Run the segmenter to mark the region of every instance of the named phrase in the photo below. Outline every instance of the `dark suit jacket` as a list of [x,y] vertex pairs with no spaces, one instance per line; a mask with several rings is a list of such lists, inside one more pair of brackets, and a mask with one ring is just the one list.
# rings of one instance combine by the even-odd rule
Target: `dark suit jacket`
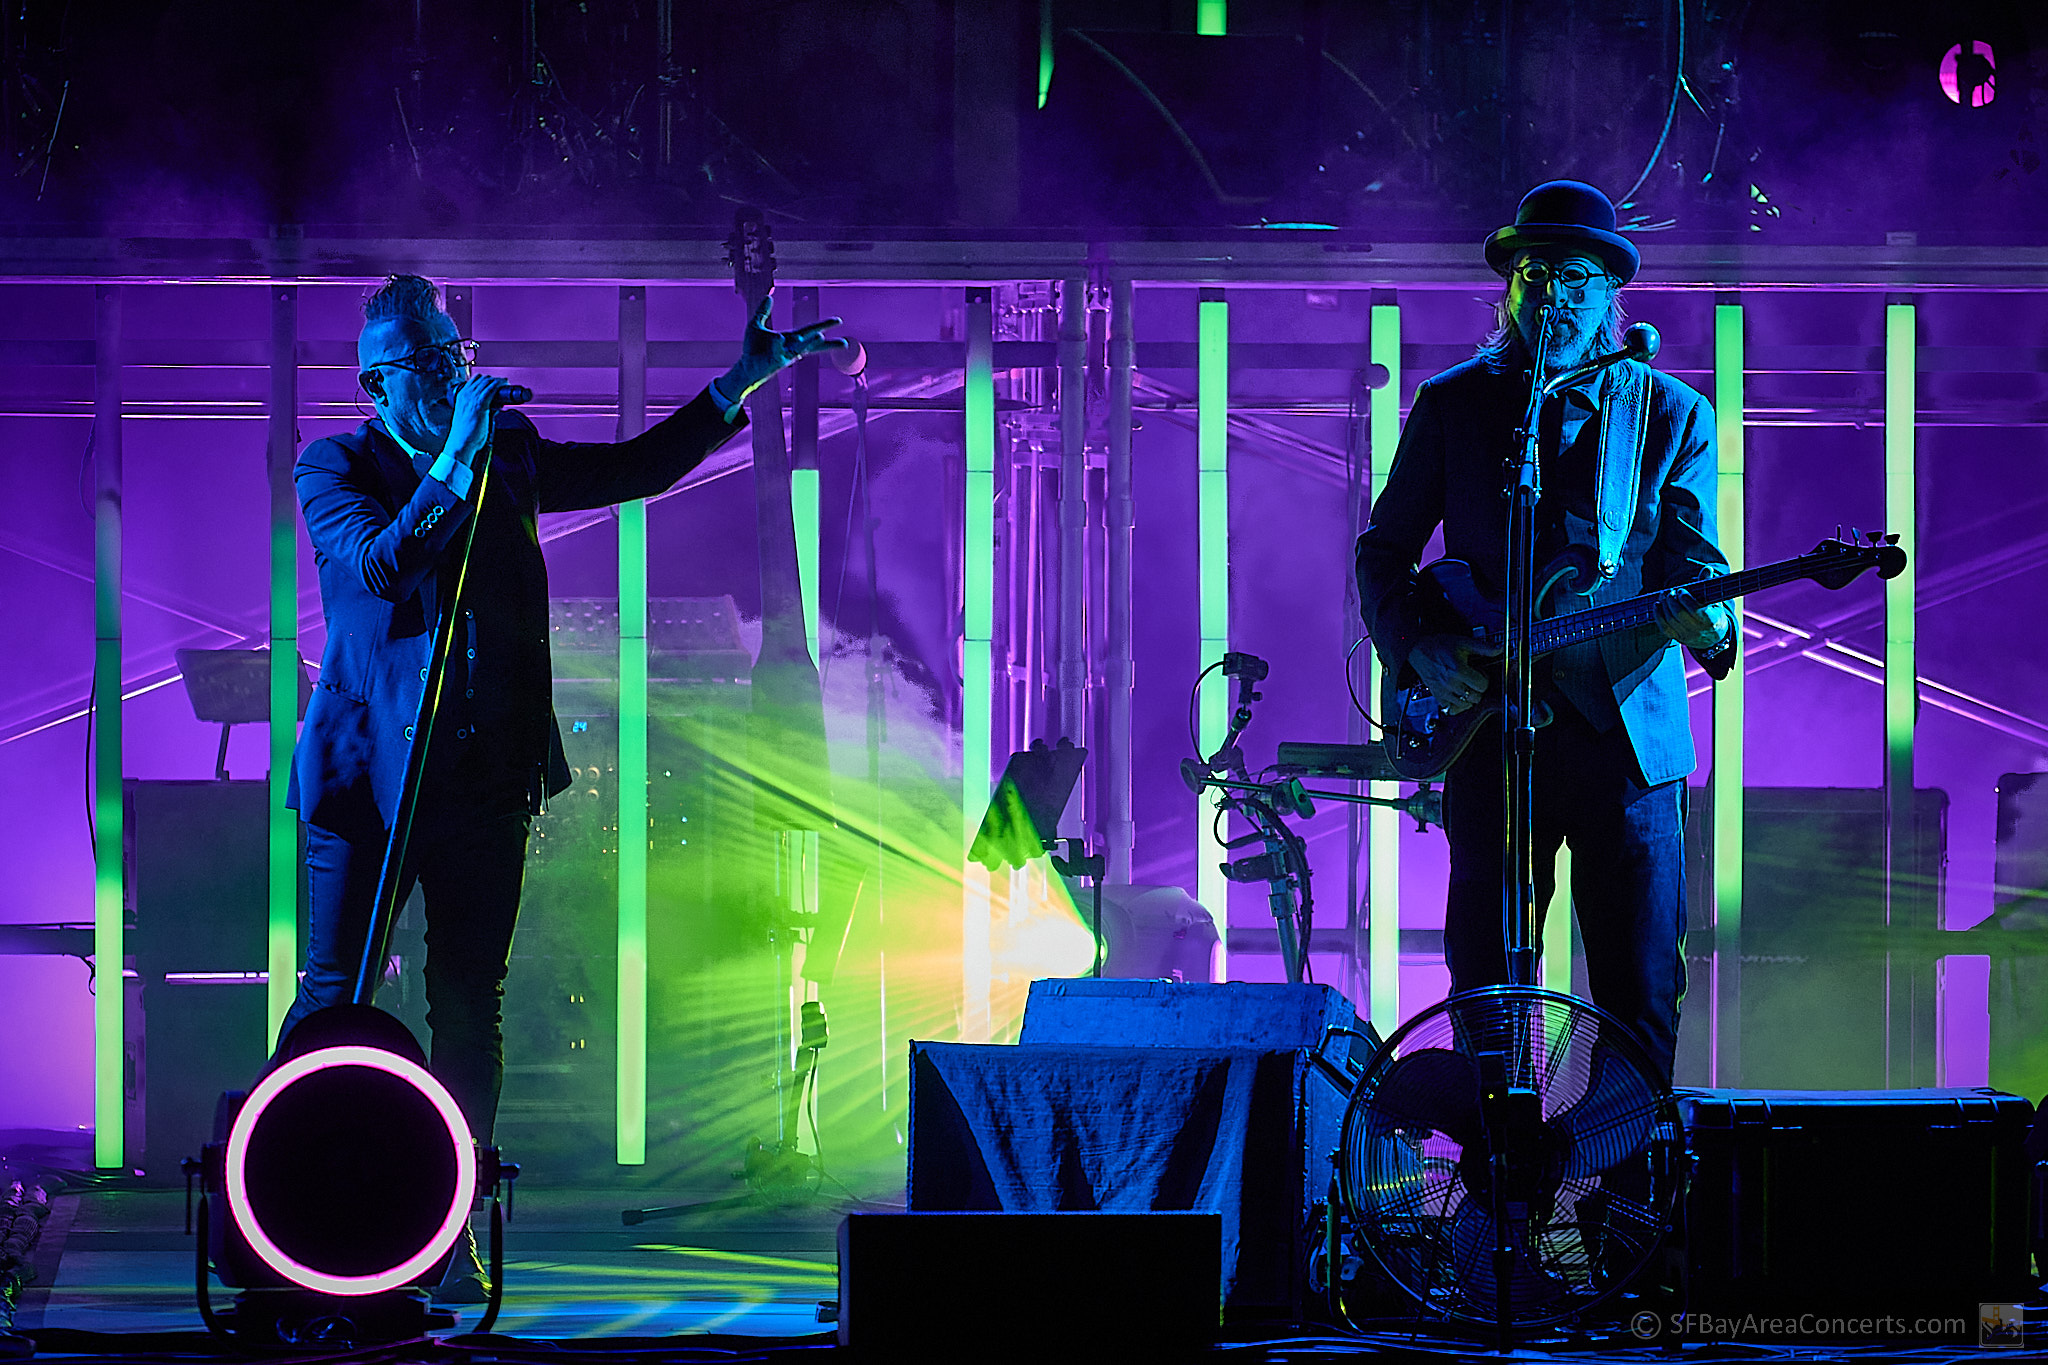
[[[454,587],[454,573],[472,508],[439,481],[424,477],[379,423],[371,422],[348,435],[312,442],[298,458],[293,476],[318,565],[327,633],[320,674],[297,745],[289,802],[307,822],[353,838],[381,838],[397,805],[437,623]],[[552,711],[546,573],[537,533],[538,512],[595,508],[655,495],[676,482],[745,425],[744,416],[728,424],[707,393],[637,437],[615,445],[545,441],[525,416],[507,409],[498,419],[483,511],[464,595],[479,617],[499,623],[501,638],[482,642],[494,655],[476,681],[505,693],[462,703],[493,718],[494,758],[506,769],[541,773],[549,795],[570,781]],[[456,737],[437,723],[433,744],[437,759]],[[456,650],[477,649],[473,625],[467,639],[458,633]]]
[[[1422,629],[1409,600],[1419,558],[1440,523],[1447,556],[1467,561],[1496,591],[1504,581],[1507,503],[1500,495],[1528,396],[1527,379],[1474,358],[1426,381],[1418,388],[1387,482],[1355,551],[1362,616],[1384,666],[1398,671]],[[1566,537],[1614,568],[1591,596],[1597,605],[1728,571],[1715,537],[1717,471],[1714,415],[1707,399],[1674,377],[1628,361],[1600,380],[1601,423],[1611,428],[1630,397],[1638,398],[1645,435],[1640,464],[1632,470],[1633,450],[1601,449],[1593,519],[1565,516]],[[1647,785],[1684,777],[1695,765],[1682,662],[1672,643],[1653,627],[1600,641],[1599,659]],[[1731,668],[1738,649],[1727,646],[1696,656],[1715,678]]]

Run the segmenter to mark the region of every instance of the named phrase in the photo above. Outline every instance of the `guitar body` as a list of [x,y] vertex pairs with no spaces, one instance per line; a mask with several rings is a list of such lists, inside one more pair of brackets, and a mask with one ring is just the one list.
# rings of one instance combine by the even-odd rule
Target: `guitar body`
[[[1383,743],[1390,762],[1406,781],[1436,781],[1463,752],[1480,726],[1503,709],[1499,667],[1491,661],[1477,660],[1476,665],[1489,676],[1489,686],[1480,703],[1455,715],[1444,708],[1410,665],[1382,672],[1379,715],[1384,727]],[[1427,632],[1465,636],[1482,642],[1505,629],[1504,605],[1482,591],[1468,563],[1444,558],[1424,567],[1417,575],[1414,599]]]
[[[1408,781],[1434,781],[1460,756],[1482,724],[1503,709],[1500,669],[1496,660],[1474,660],[1490,681],[1481,702],[1462,712],[1450,714],[1409,665],[1383,674],[1379,701],[1384,745],[1390,764]],[[1903,570],[1907,557],[1894,538],[1874,534],[1861,544],[1826,539],[1809,554],[1733,574],[1703,579],[1686,586],[1702,606],[1793,581],[1811,580],[1830,590],[1839,589],[1873,567],[1885,579]],[[1481,588],[1467,563],[1445,558],[1418,572],[1414,599],[1425,634],[1453,634],[1498,647],[1505,628],[1505,606]],[[1539,618],[1531,645],[1536,656],[1618,632],[1653,627],[1661,592]],[[1590,584],[1587,559],[1570,552],[1539,575],[1539,609],[1555,588]]]

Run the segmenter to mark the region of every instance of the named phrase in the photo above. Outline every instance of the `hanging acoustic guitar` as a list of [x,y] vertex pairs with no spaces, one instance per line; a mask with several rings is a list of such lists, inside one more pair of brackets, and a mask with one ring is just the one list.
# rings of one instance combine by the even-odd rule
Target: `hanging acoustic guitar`
[[[1483,721],[1500,712],[1502,693],[1497,660],[1474,659],[1473,664],[1489,674],[1489,685],[1480,702],[1457,714],[1446,711],[1408,663],[1383,675],[1380,700],[1383,741],[1391,765],[1408,781],[1435,780],[1460,756]],[[1873,535],[1858,544],[1838,539],[1823,540],[1811,553],[1752,569],[1697,581],[1686,586],[1701,605],[1723,601],[1795,581],[1810,580],[1834,591],[1872,568],[1887,580],[1903,570],[1908,558],[1894,536]],[[1503,642],[1506,615],[1501,602],[1481,591],[1468,563],[1442,558],[1419,572],[1415,589],[1422,634],[1452,634],[1498,650]],[[1537,620],[1532,636],[1535,656],[1612,634],[1654,626],[1655,610],[1665,593],[1657,592]],[[1549,570],[1542,578],[1546,588],[1582,570],[1575,565]]]

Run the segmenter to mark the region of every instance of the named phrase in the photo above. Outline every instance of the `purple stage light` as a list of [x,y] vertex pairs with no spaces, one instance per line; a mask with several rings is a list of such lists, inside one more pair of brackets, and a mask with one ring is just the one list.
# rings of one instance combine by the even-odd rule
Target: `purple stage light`
[[1975,108],[1991,105],[1996,96],[1996,66],[1993,48],[1988,43],[1974,40],[1952,46],[1943,56],[1938,70],[1941,89],[1951,102]]

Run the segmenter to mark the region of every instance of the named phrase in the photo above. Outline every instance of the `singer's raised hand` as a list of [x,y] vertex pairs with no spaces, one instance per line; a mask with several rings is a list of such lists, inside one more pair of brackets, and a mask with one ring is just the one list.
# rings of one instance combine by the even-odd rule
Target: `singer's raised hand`
[[843,351],[853,344],[846,338],[825,335],[831,329],[841,325],[841,318],[829,318],[786,332],[774,330],[769,326],[773,305],[772,296],[764,299],[748,322],[742,340],[740,357],[721,381],[720,387],[737,402],[771,377],[806,356],[822,352]]

